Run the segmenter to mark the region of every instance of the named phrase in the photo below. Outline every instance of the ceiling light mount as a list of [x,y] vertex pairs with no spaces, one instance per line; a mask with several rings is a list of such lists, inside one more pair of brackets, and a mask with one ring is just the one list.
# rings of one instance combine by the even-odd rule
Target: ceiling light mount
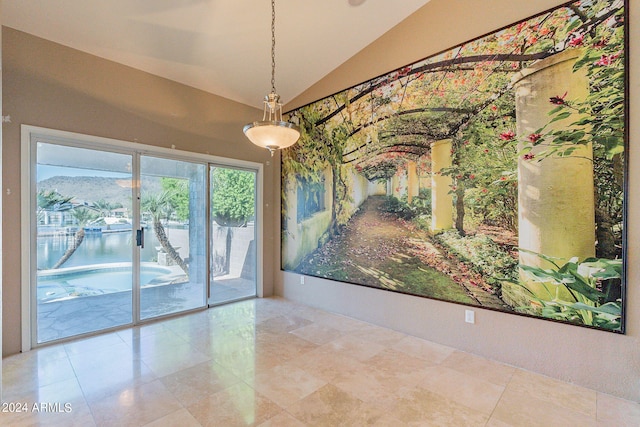
[[244,126],[243,131],[249,140],[256,145],[268,149],[272,157],[276,150],[288,147],[296,143],[300,136],[300,131],[299,127],[292,123],[284,121],[282,117],[282,105],[280,102],[280,96],[276,93],[275,84],[275,0],[271,1],[272,10],[271,33],[272,37],[271,42],[271,93],[265,96],[264,105],[263,117],[262,121],[255,121]]

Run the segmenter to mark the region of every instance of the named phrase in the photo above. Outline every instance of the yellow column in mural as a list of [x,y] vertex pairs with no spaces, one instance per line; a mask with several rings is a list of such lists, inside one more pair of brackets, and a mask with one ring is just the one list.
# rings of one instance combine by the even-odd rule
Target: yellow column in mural
[[397,173],[391,177],[391,195],[395,197],[400,197],[399,190],[400,184],[399,179]]
[[453,228],[453,197],[451,193],[452,177],[441,175],[441,170],[452,166],[452,158],[451,154],[452,146],[452,139],[446,139],[437,141],[431,144],[432,174],[432,231],[436,232]]
[[[540,160],[536,157],[546,147],[542,144],[533,149],[526,158],[520,157],[518,161],[519,246],[524,249],[560,259],[559,264],[563,264],[572,257],[587,258],[595,255],[595,226],[593,156],[591,144],[580,146],[568,157],[550,157]],[[574,100],[584,100],[588,94],[588,79],[584,71],[573,72],[573,66],[581,53],[578,49],[565,51],[542,60],[521,71],[513,80],[516,100],[517,135],[520,141],[525,140],[550,121],[549,112],[560,102],[570,102]],[[549,268],[550,264],[538,256],[520,251],[520,262],[525,265]],[[551,123],[544,131],[550,131],[565,128],[579,118],[573,113],[569,118]],[[541,296],[548,293],[532,284],[534,292]]]
[[419,192],[419,183],[417,171],[417,165],[415,161],[408,161],[407,166],[407,183],[408,203],[411,204],[413,197],[418,196]]

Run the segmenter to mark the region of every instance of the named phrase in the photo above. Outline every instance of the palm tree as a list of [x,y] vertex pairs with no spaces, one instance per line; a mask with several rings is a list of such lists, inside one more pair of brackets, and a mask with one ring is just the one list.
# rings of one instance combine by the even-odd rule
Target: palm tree
[[92,207],[99,212],[101,216],[105,217],[109,217],[110,216],[112,211],[115,207],[114,204],[103,199],[101,199],[92,203]]
[[168,191],[164,191],[159,193],[149,194],[144,195],[141,202],[142,211],[150,214],[152,219],[154,234],[166,254],[188,275],[188,265],[180,256],[176,249],[172,245],[161,222],[162,218],[167,216],[167,212],[172,212],[173,207],[171,203],[172,197],[172,193]]
[[56,211],[67,210],[71,208],[70,201],[74,198],[72,197],[64,196],[54,190],[45,190],[43,189],[37,192],[37,218],[39,222],[44,217],[48,211]]
[[75,219],[79,229],[75,233],[73,243],[69,246],[65,252],[52,268],[52,269],[56,269],[62,266],[73,254],[84,240],[85,234],[84,226],[90,221],[96,218],[96,214],[87,208],[80,206],[82,207],[77,207],[72,210],[71,214]]

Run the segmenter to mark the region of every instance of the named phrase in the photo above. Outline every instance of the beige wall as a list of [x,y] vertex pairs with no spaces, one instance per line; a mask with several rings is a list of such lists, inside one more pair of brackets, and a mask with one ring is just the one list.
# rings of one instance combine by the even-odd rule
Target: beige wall
[[[476,309],[476,324],[464,324],[464,306],[308,277],[303,286],[295,274],[278,272],[276,276],[276,294],[314,306],[355,317],[496,360],[634,400],[640,401],[640,239],[640,191],[640,150],[635,149],[640,142],[640,24],[640,0],[630,0],[630,115],[628,221],[628,257],[626,311],[627,334],[623,335],[480,309]],[[288,110],[305,104],[394,69],[562,3],[557,0],[433,0],[286,106]]]
[[[3,300],[2,295],[3,288],[2,277],[3,265],[2,260],[3,256],[2,235],[2,225],[3,221],[2,208],[2,199],[0,196],[0,337],[2,336],[1,330],[3,326],[2,317],[3,314],[2,305]],[[2,35],[0,30],[0,99],[2,99]],[[0,125],[0,166],[2,163],[2,128]],[[0,194],[2,193],[3,185],[3,180],[0,172]],[[0,368],[0,395],[2,391],[2,371]],[[0,354],[2,354],[2,340],[0,339]],[[0,27],[1,29],[2,15],[1,10],[0,9]],[[2,117],[2,108],[0,104],[0,117]]]
[[[2,177],[4,255],[3,286],[3,356],[19,352],[21,348],[20,277],[21,250],[20,243],[21,218],[25,216],[20,210],[20,125],[25,124],[164,147],[175,145],[176,149],[265,163],[264,195],[267,201],[274,199],[273,161],[267,151],[253,146],[242,134],[242,126],[262,115],[259,110],[68,48],[7,28],[3,28],[3,112],[11,117],[11,123],[4,124]],[[264,272],[265,294],[271,295],[275,262],[272,250],[264,250]],[[264,208],[264,223],[273,224],[275,212],[272,205]],[[272,227],[265,227],[264,241],[272,248],[274,237]]]

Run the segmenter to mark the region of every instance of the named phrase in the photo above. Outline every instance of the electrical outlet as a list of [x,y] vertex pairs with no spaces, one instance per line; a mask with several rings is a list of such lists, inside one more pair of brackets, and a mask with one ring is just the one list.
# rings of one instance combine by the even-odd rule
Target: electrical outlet
[[475,322],[475,312],[472,310],[465,310],[465,322],[468,323],[474,324]]
[[301,274],[300,279],[300,284],[303,285],[305,284],[305,276],[302,276]]

